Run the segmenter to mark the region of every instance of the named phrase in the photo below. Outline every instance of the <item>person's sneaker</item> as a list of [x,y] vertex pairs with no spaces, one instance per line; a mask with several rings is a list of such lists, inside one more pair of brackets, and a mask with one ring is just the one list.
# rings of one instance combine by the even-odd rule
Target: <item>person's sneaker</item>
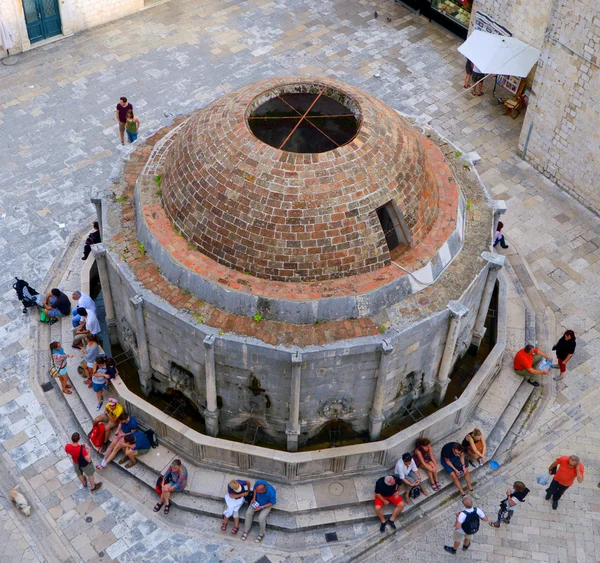
[[554,382],[555,381],[559,381],[563,380],[564,377],[562,376],[557,376],[553,377]]
[[394,522],[389,519],[385,522],[393,529],[396,530],[397,528]]
[[553,364],[552,363],[551,368],[556,369],[560,369],[560,366],[557,364]]
[[385,532],[386,527],[386,523],[381,523],[380,526],[380,531],[381,533]]
[[97,404],[96,410],[100,411],[99,410],[101,409],[103,402],[101,402]]
[[97,491],[101,488],[103,483],[102,482],[98,482],[91,490],[91,493],[93,493]]
[[475,462],[471,460],[469,460],[469,464],[474,468],[478,467],[477,466]]
[[541,386],[540,385],[540,383],[536,381],[529,381],[528,379],[528,384],[529,382],[532,386],[537,387]]
[[467,551],[469,548],[471,544],[470,543],[466,545],[463,544],[463,548],[462,546],[463,551]]
[[56,323],[57,321],[58,323],[58,319],[54,318],[53,318],[48,321],[48,325],[50,326]]
[[552,505],[552,507],[555,511],[558,507],[558,502],[557,500],[553,500]]
[[445,545],[444,548],[445,551],[452,554],[456,554],[458,552],[451,546],[449,546]]
[[479,467],[482,467],[484,465],[483,461],[480,460],[479,463]]
[[102,446],[99,452],[99,453],[103,454],[107,452],[106,451],[109,445],[108,441],[107,443]]
[[546,493],[545,498],[545,500],[550,500],[551,496],[551,493]]

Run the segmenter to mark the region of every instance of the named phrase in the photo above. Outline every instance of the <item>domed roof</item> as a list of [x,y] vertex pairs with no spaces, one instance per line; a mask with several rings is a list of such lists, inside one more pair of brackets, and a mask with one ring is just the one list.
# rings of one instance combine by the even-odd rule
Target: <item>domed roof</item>
[[279,281],[319,281],[372,272],[391,264],[390,248],[417,246],[434,226],[439,210],[439,194],[432,167],[417,131],[391,108],[359,89],[331,80],[292,78],[271,79],[250,84],[220,98],[193,115],[166,148],[161,186],[164,206],[176,229],[203,254],[230,268],[262,278]]

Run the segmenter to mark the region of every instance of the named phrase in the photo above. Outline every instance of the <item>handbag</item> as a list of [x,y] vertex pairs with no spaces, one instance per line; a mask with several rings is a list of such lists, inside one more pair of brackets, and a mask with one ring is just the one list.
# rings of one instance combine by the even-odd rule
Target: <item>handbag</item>
[[40,314],[40,321],[46,323],[50,321],[50,317],[46,314],[45,310],[42,310]]
[[59,370],[56,366],[52,355],[51,356],[52,360],[52,364],[50,368],[49,369],[49,373],[50,377],[54,378],[58,378],[60,374]]
[[157,493],[157,494],[161,495],[162,493],[163,477],[164,476],[160,475],[159,476],[156,483],[155,489]]

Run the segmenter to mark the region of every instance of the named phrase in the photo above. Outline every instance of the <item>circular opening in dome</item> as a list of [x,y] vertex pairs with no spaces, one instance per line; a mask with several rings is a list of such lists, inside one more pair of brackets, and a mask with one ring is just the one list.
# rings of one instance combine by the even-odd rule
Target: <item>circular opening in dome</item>
[[328,86],[309,84],[294,84],[268,91],[256,98],[251,106],[247,118],[250,129],[257,138],[271,146],[284,151],[299,153],[322,153],[341,147],[353,140],[359,131],[361,119],[357,103],[347,95]]

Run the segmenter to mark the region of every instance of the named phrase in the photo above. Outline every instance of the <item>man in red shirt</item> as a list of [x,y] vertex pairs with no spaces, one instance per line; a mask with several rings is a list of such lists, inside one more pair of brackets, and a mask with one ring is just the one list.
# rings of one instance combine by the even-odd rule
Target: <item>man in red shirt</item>
[[91,456],[90,449],[80,443],[80,434],[76,432],[71,437],[72,443],[65,446],[65,451],[72,459],[74,469],[79,479],[85,488],[87,488],[88,478],[91,488],[91,492],[94,493],[102,487],[102,482],[95,483],[94,475],[95,471]]
[[556,459],[549,468],[551,475],[555,469],[554,477],[548,489],[546,489],[546,500],[553,499],[552,508],[556,510],[558,506],[558,501],[567,489],[574,483],[575,479],[581,484],[584,479],[584,466],[575,454],[570,456],[563,456]]
[[128,102],[126,97],[121,97],[119,102],[116,106],[116,118],[119,124],[119,130],[120,134],[121,144],[124,145],[124,136],[127,119],[127,112],[133,109],[132,104]]
[[539,350],[532,345],[528,345],[523,349],[519,350],[515,356],[514,361],[514,368],[517,374],[528,378],[528,382],[535,387],[540,386],[539,382],[535,381],[532,376],[537,375],[545,375],[549,372],[536,369],[543,357],[552,363],[552,359],[540,350]]

